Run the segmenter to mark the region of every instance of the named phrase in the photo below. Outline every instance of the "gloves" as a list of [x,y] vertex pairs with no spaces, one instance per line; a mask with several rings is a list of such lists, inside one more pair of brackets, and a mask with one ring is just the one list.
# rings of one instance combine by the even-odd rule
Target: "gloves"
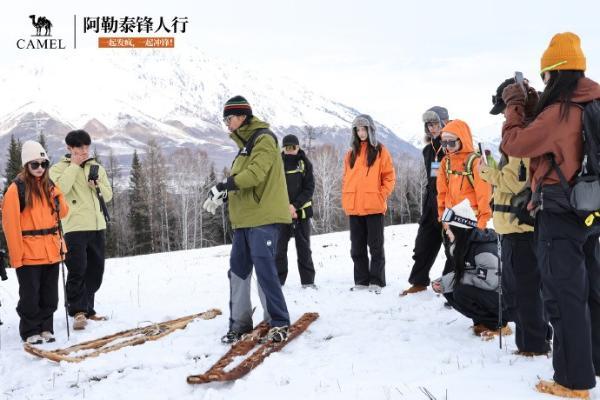
[[221,182],[220,184],[213,186],[209,192],[208,197],[203,204],[203,209],[210,213],[214,215],[218,207],[222,205],[227,196],[227,190],[219,190],[219,185],[225,185]]
[[525,102],[524,109],[524,115],[527,122],[533,120],[536,107],[539,101],[539,96],[538,91],[531,87],[527,87],[527,98]]
[[504,89],[502,94],[502,98],[504,102],[507,106],[515,105],[519,105],[524,106],[525,104],[525,94],[521,86],[515,83],[509,85]]

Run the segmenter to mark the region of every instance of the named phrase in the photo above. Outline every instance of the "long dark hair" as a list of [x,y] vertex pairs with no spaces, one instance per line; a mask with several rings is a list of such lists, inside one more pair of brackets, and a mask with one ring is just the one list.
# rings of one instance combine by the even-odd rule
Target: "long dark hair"
[[570,105],[579,80],[585,76],[584,71],[568,70],[555,70],[550,72],[550,78],[539,100],[534,112],[535,118],[547,107],[555,103],[560,102],[560,121],[568,120]]
[[[350,157],[349,162],[352,169],[360,151],[361,142],[356,131],[356,128],[352,128],[353,135],[353,139]],[[369,136],[366,141],[367,145],[367,166],[371,167],[375,161],[381,149],[381,145],[379,143],[375,146],[371,145]],[[368,129],[369,133],[370,136],[370,129]]]
[[451,229],[455,237],[453,255],[452,253],[452,258],[454,265],[455,274],[453,282],[454,287],[460,281],[464,274],[466,267],[466,260],[465,260],[469,250],[469,237],[472,229],[469,229],[452,226]]
[[50,178],[49,180],[48,168],[44,169],[44,174],[39,179],[39,184],[37,178],[31,174],[27,165],[19,172],[17,176],[25,185],[25,207],[31,207],[33,204],[34,197],[41,201],[44,197],[51,209],[53,207],[51,198],[52,184]]

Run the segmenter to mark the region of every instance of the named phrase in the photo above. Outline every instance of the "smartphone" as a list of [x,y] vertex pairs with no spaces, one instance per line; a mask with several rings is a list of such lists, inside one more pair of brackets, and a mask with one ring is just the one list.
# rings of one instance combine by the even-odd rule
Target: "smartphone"
[[527,90],[524,83],[524,78],[523,73],[519,71],[515,71],[514,76],[515,81],[521,88],[527,97]]
[[479,151],[479,152],[484,163],[485,165],[489,164],[487,162],[487,158],[483,147],[481,142],[478,143]]

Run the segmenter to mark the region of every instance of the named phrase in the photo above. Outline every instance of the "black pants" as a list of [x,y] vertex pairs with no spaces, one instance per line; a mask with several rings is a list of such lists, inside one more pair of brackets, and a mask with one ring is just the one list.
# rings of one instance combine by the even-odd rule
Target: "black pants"
[[584,226],[581,220],[572,212],[556,213],[543,209],[538,215],[536,221],[537,247],[538,262],[542,276],[544,304],[554,330],[553,353],[554,380],[565,387],[582,390],[594,388],[595,384],[595,374],[600,374],[600,248],[598,232]]
[[[382,287],[386,286],[385,273],[384,232],[384,214],[373,214],[364,216],[350,216],[351,257],[354,263],[354,280],[356,285],[365,285],[374,284]],[[367,250],[367,245],[369,249],[371,257],[370,266]]]
[[66,285],[68,308],[69,315],[73,316],[81,311],[88,316],[95,315],[94,304],[95,294],[101,286],[104,270],[105,244],[105,238],[104,231],[81,231],[79,232],[72,232],[65,234],[65,239],[68,250],[65,263],[68,269],[68,273]]
[[530,233],[518,233],[502,235],[502,273],[503,299],[509,318],[515,322],[516,327],[515,342],[519,351],[541,353],[550,351],[550,347],[548,342],[551,338],[551,329],[545,316],[541,292],[542,287],[540,274],[535,253],[534,234]]
[[23,266],[16,269],[16,273],[19,285],[19,299],[16,310],[20,318],[19,331],[22,340],[26,340],[30,336],[38,334],[45,331],[54,332],[53,327],[53,315],[57,308],[58,302],[58,285],[59,269],[58,264],[53,264],[49,265]]
[[297,258],[297,263],[300,276],[301,284],[314,284],[315,272],[310,245],[310,233],[311,227],[309,218],[293,220],[292,224],[282,224],[278,241],[276,262],[280,283],[284,286],[288,272],[288,260],[287,255],[289,239],[293,236],[295,239]]
[[[421,219],[416,238],[413,253],[414,264],[409,277],[409,283],[413,285],[428,286],[430,283],[429,273],[437,257],[443,242],[442,226],[432,214]],[[447,257],[442,276],[453,271],[453,265],[450,257]]]
[[[454,309],[472,320],[474,325],[481,324],[490,329],[494,330],[498,328],[498,315],[499,309],[498,292],[478,288],[470,285],[458,284],[455,287],[453,292],[444,294],[448,302]],[[503,311],[502,326],[507,324],[508,318]]]

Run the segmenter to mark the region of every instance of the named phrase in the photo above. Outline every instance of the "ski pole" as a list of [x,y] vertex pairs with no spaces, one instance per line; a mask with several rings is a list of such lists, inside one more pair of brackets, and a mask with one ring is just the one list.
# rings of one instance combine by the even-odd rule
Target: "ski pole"
[[499,346],[502,350],[502,293],[503,295],[502,288],[502,254],[501,235],[497,234],[498,261],[498,300],[499,304],[498,309],[498,316],[499,338]]
[[63,234],[62,225],[60,217],[60,208],[59,201],[58,197],[55,197],[55,208],[57,219],[58,229],[60,241],[59,245],[59,249],[61,261],[60,263],[61,267],[64,301],[65,313],[67,333],[68,340],[70,340],[70,331],[68,313],[67,295],[66,288],[66,284],[64,262],[65,254],[63,248],[64,239]]

